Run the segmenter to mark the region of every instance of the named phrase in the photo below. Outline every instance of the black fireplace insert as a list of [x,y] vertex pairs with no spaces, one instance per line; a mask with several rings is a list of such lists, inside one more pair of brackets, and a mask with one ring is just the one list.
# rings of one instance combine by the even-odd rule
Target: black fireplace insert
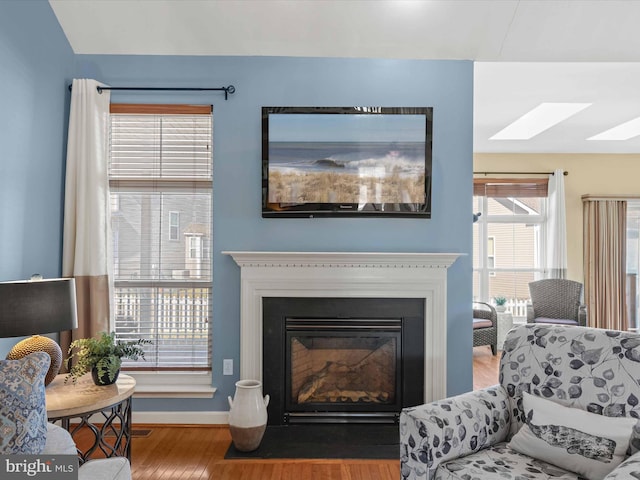
[[395,423],[403,407],[422,403],[424,384],[424,299],[302,298],[264,298],[263,303],[264,351],[263,366],[264,393],[271,396],[269,407],[269,425],[278,425],[294,423]]

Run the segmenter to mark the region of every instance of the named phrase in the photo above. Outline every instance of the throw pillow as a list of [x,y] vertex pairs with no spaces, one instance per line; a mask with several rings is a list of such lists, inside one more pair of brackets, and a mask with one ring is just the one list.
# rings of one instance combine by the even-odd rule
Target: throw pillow
[[40,454],[44,448],[46,442],[47,422],[44,379],[50,364],[50,356],[43,352],[36,352],[17,360],[0,360],[0,454]]
[[523,403],[526,423],[512,439],[509,445],[513,450],[579,474],[591,480],[600,480],[617,467],[625,458],[633,428],[638,420],[627,417],[608,417],[569,407],[523,392]]

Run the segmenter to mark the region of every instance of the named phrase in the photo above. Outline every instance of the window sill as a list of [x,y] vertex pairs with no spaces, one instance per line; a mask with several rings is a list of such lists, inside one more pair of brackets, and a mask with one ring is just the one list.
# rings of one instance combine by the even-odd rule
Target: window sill
[[136,379],[136,385],[134,398],[213,398],[217,389],[212,386],[212,376],[210,372],[145,372],[127,371],[126,373]]
[[182,386],[164,385],[166,386],[142,387],[136,387],[134,398],[213,398],[217,389],[213,387],[189,386]]

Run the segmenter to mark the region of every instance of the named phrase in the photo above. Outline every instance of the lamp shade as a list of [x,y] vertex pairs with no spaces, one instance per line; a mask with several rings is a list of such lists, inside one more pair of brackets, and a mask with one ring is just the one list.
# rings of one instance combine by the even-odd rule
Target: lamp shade
[[11,350],[7,356],[8,360],[15,360],[37,351],[47,352],[51,359],[50,367],[45,377],[45,385],[49,384],[58,373],[62,364],[62,352],[58,344],[50,338],[36,335],[40,333],[50,333],[77,328],[77,316],[75,279],[53,279],[43,280],[36,280],[0,283],[0,337],[8,337],[34,335],[17,343]]
[[32,281],[0,282],[0,334],[2,338],[63,331],[77,328],[77,316],[75,279],[71,278],[62,279],[47,279]]

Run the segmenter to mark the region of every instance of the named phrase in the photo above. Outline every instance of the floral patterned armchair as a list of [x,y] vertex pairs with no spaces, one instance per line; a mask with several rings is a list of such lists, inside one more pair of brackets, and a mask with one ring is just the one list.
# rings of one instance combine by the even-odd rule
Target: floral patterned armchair
[[[533,479],[584,479],[579,474],[517,452],[510,447],[508,442],[528,420],[523,412],[523,391],[562,405],[610,417],[640,418],[640,335],[626,332],[608,331],[594,328],[536,324],[525,324],[512,329],[507,335],[500,364],[499,385],[427,404],[403,409],[400,419],[400,441],[401,473],[403,479],[445,480],[487,478],[496,478],[520,480]],[[640,424],[635,424],[629,432],[629,445],[623,462],[604,478],[608,480],[640,478]]]

